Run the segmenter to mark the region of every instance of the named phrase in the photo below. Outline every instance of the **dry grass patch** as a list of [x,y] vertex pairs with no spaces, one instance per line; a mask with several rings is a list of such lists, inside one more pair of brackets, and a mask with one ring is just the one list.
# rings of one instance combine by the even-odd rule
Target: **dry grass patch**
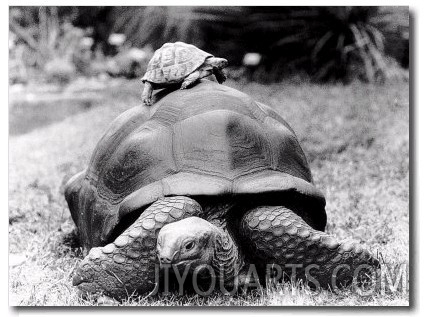
[[[404,82],[379,86],[357,83],[346,86],[333,86],[281,83],[268,85],[227,82],[229,86],[242,90],[276,109],[294,128],[309,159],[317,187],[323,190],[327,199],[328,231],[341,239],[353,238],[378,254],[391,265],[409,262],[409,98],[408,83]],[[74,114],[61,121],[49,120],[31,131],[11,136],[9,151],[9,235],[10,257],[10,305],[96,305],[96,299],[83,300],[70,284],[74,269],[83,256],[73,236],[74,226],[62,194],[64,184],[69,177],[85,167],[94,147],[111,120],[126,109],[139,104],[140,84],[135,82],[125,82],[116,89],[107,89],[99,93],[103,98],[98,105]],[[121,304],[128,305],[395,305],[408,305],[408,292],[376,292],[369,296],[361,296],[348,290],[338,293],[323,291],[315,295],[303,286],[284,284],[275,287],[232,297],[217,295],[205,298],[194,295],[130,299]],[[20,112],[24,119],[31,120],[24,112]]]

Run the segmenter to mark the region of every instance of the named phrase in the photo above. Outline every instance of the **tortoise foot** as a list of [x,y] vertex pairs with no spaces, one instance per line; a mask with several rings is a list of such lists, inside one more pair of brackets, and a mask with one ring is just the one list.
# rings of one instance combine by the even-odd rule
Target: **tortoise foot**
[[152,99],[150,98],[146,98],[148,99],[143,99],[142,102],[144,106],[151,106],[152,104]]
[[146,106],[151,106],[152,104],[152,100],[153,88],[150,82],[144,82],[144,87],[141,96],[142,103]]
[[103,247],[92,248],[89,253],[81,263],[78,268],[72,282],[76,286],[84,293],[101,293],[117,298],[129,297],[135,294],[148,293],[154,289],[157,260],[156,251],[156,241],[159,229],[166,224],[186,218],[201,213],[201,206],[191,198],[178,196],[179,197],[170,197],[158,200],[145,210],[136,221],[113,242]]

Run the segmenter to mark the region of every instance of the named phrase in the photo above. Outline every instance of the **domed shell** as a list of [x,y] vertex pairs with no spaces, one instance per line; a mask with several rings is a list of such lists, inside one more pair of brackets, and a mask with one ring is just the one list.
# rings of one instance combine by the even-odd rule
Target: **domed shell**
[[315,188],[307,161],[294,132],[288,124],[270,108],[253,100],[247,95],[226,86],[205,80],[188,90],[177,90],[165,95],[159,94],[159,101],[149,110],[145,107],[139,106],[126,111],[113,122],[94,150],[89,166],[84,172],[70,180],[66,187],[66,196],[73,218],[79,229],[81,237],[87,247],[102,245],[107,242],[120,222],[135,211],[165,196],[185,195],[190,196],[212,196],[250,194],[282,193],[283,198],[294,192],[319,206],[310,217],[321,217],[324,213],[325,199],[320,191]]
[[141,81],[147,81],[158,84],[171,83],[176,83],[181,81],[190,74],[202,65],[206,59],[214,56],[192,45],[181,42],[176,42],[174,43],[165,43],[162,47],[155,51],[155,52],[147,67],[147,71]]

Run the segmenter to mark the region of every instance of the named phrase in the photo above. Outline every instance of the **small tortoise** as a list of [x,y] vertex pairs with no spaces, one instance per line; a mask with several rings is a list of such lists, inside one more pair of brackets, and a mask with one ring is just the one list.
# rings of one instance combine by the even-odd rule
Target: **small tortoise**
[[332,272],[342,264],[346,267],[338,271],[336,283],[351,282],[357,265],[365,264],[375,268],[380,264],[359,245],[338,241],[324,232],[326,224],[325,200],[321,192],[314,186],[307,160],[291,127],[269,107],[234,89],[206,80],[186,91],[178,90],[161,96],[162,91],[155,96],[159,99],[152,109],[136,107],[125,112],[114,121],[97,145],[87,169],[73,177],[66,185],[65,196],[85,250],[90,250],[76,272],[72,283],[85,292],[101,292],[119,299],[133,293],[149,293],[155,286],[158,265],[170,265],[179,269],[197,268],[201,265],[211,265],[230,286],[237,277],[239,282],[250,264],[255,264],[260,278],[266,269],[265,264],[277,264],[285,268],[289,264],[302,264],[304,268],[296,270],[300,276],[306,276],[305,268],[311,264],[318,265],[310,274],[324,287],[332,284]]
[[144,88],[141,97],[144,104],[148,106],[152,105],[152,94],[153,90],[163,88],[173,84],[177,84],[181,83],[180,89],[185,89],[195,83],[198,79],[206,77],[214,74],[217,80],[221,84],[226,80],[226,76],[222,70],[229,64],[226,59],[216,57],[192,45],[181,42],[166,43],[155,52],[147,67],[147,71],[141,80],[144,84]]

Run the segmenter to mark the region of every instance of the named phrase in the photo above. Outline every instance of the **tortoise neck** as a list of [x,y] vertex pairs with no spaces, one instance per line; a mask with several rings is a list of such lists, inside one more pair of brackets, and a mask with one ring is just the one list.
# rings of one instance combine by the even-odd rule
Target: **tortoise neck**
[[214,57],[209,57],[204,61],[208,64],[213,64],[218,61],[218,59]]
[[211,265],[214,269],[217,275],[225,281],[232,282],[236,277],[241,269],[243,268],[244,264],[243,256],[240,253],[238,247],[228,232],[224,230],[220,229],[220,232],[216,236],[215,246],[215,250]]

